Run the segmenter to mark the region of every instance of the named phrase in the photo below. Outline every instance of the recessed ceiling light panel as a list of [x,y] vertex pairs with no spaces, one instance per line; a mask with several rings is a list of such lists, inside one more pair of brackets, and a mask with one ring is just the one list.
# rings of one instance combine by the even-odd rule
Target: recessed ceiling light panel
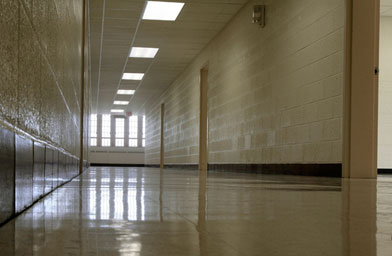
[[122,79],[125,80],[142,80],[144,76],[144,74],[142,73],[124,73]]
[[118,89],[117,94],[122,95],[133,95],[135,92],[135,90],[119,90]]
[[131,51],[130,57],[135,58],[154,58],[156,55],[159,49],[160,48],[153,48],[137,47],[133,47]]
[[112,109],[111,112],[114,113],[122,113],[125,111],[121,109]]
[[148,1],[143,17],[144,20],[155,20],[174,21],[176,20],[184,5],[184,3],[176,2],[172,2],[152,1]]
[[127,101],[114,101],[114,105],[127,105],[130,103]]

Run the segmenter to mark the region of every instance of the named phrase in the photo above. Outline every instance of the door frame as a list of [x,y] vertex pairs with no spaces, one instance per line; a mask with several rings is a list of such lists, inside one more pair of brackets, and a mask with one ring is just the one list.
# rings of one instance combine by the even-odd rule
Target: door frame
[[199,139],[199,171],[207,171],[208,167],[208,72],[209,72],[208,68],[208,64],[200,70],[200,116]]
[[368,1],[370,0],[346,0],[346,26],[345,67],[344,106],[343,149],[343,177],[348,178],[377,178],[377,150],[378,116],[378,75],[379,41],[380,0]]

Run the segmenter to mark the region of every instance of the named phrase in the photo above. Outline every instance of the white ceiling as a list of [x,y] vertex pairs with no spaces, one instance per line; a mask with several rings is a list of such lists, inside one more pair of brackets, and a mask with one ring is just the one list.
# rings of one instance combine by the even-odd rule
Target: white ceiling
[[[130,104],[124,109],[136,113],[143,113],[143,105],[150,99],[161,94],[185,68],[206,45],[228,22],[248,0],[184,0],[185,6],[175,22],[161,21],[141,20],[146,0],[90,0],[90,22],[92,85],[92,112],[97,113],[109,113],[110,109],[116,108],[113,104],[113,100],[130,100]],[[138,47],[152,47],[160,49],[155,59],[127,58],[131,45]],[[142,81],[121,81],[123,71],[133,73],[147,73]],[[137,89],[133,97],[116,95],[117,88],[126,89]]]
[[392,16],[392,0],[381,0],[381,4],[380,8],[381,16]]

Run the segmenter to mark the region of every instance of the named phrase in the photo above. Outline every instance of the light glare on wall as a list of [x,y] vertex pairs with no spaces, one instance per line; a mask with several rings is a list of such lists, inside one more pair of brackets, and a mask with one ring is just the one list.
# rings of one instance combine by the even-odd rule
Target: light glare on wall
[[111,112],[114,113],[122,113],[125,111],[121,109],[112,109]]
[[127,105],[130,103],[127,101],[114,101],[114,104],[117,105]]
[[122,79],[125,80],[142,80],[144,76],[144,74],[142,73],[124,73]]
[[184,5],[184,3],[176,2],[170,2],[152,1],[148,1],[143,17],[144,20],[155,20],[174,21],[176,20]]
[[131,51],[130,57],[135,58],[154,58],[156,55],[159,49],[160,48],[155,48],[137,47],[133,47]]
[[135,92],[135,90],[119,90],[118,89],[117,94],[122,95],[133,95]]

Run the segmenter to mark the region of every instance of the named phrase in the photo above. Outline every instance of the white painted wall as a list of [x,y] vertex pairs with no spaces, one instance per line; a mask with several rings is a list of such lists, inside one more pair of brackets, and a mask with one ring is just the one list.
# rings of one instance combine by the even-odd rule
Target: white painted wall
[[378,140],[378,168],[392,168],[392,17],[381,17],[380,30],[380,64],[379,87],[379,117]]
[[144,164],[144,149],[140,148],[141,149],[128,149],[130,150],[115,148],[109,148],[93,147],[89,153],[89,157],[90,163],[95,164]]

